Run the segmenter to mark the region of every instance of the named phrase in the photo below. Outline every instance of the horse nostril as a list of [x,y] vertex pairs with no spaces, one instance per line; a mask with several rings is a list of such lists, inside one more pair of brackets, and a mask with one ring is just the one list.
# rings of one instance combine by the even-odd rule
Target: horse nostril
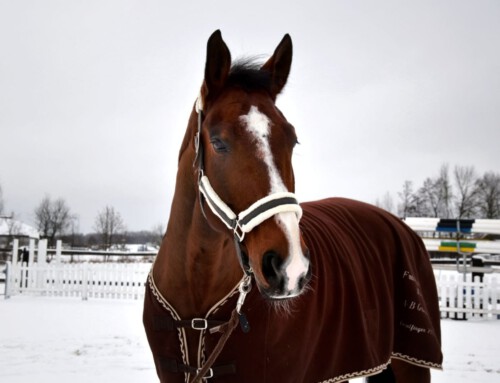
[[304,276],[300,278],[298,282],[298,286],[299,290],[302,290],[306,284],[307,282],[307,280],[305,276]]
[[266,252],[263,257],[262,265],[262,269],[263,273],[267,280],[271,283],[277,283],[282,278],[281,273],[281,268],[283,261],[281,257],[274,251],[271,250]]

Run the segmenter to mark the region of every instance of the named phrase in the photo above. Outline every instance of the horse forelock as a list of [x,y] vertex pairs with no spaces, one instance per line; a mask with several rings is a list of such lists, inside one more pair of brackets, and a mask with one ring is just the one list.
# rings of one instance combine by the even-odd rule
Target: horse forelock
[[243,58],[236,61],[232,64],[226,84],[229,87],[239,87],[248,92],[262,90],[271,93],[271,76],[270,72],[261,69],[262,63],[255,58]]

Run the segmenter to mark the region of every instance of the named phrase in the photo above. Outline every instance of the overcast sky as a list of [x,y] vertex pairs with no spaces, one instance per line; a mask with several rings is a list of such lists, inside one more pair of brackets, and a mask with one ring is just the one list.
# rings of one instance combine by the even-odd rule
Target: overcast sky
[[397,1],[208,1],[138,1],[118,0],[74,1],[0,0],[0,180],[7,212],[13,211],[26,222],[33,222],[33,211],[45,195],[64,199],[78,217],[82,232],[91,231],[96,214],[106,205],[113,205],[122,215],[130,230],[148,229],[167,222],[174,185],[178,151],[187,123],[187,119],[202,80],[207,39],[214,30],[219,28],[234,57],[245,55],[270,55],[285,33],[290,33],[294,43],[294,59],[288,85],[277,104],[296,128],[301,143],[294,155],[298,196],[302,201],[329,196],[342,196],[373,202],[389,190],[395,197],[407,178],[419,186],[425,177],[437,175],[440,165],[474,165],[479,172],[500,171],[500,6],[499,0]]

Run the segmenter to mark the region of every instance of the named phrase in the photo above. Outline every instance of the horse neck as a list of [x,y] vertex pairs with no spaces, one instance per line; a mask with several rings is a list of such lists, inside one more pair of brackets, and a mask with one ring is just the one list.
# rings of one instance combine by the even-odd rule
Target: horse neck
[[238,262],[233,242],[228,232],[218,232],[210,226],[205,218],[200,206],[198,194],[198,188],[193,168],[194,150],[188,144],[180,158],[175,190],[167,229],[154,265],[154,279],[161,293],[173,306],[181,317],[202,316],[215,304],[234,288],[243,275]]

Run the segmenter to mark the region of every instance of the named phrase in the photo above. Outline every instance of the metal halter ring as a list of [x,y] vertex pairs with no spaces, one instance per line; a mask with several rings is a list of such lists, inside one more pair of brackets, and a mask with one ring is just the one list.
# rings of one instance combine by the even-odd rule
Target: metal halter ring
[[234,235],[238,238],[239,242],[242,242],[244,240],[245,234],[238,220],[236,223],[233,229]]

